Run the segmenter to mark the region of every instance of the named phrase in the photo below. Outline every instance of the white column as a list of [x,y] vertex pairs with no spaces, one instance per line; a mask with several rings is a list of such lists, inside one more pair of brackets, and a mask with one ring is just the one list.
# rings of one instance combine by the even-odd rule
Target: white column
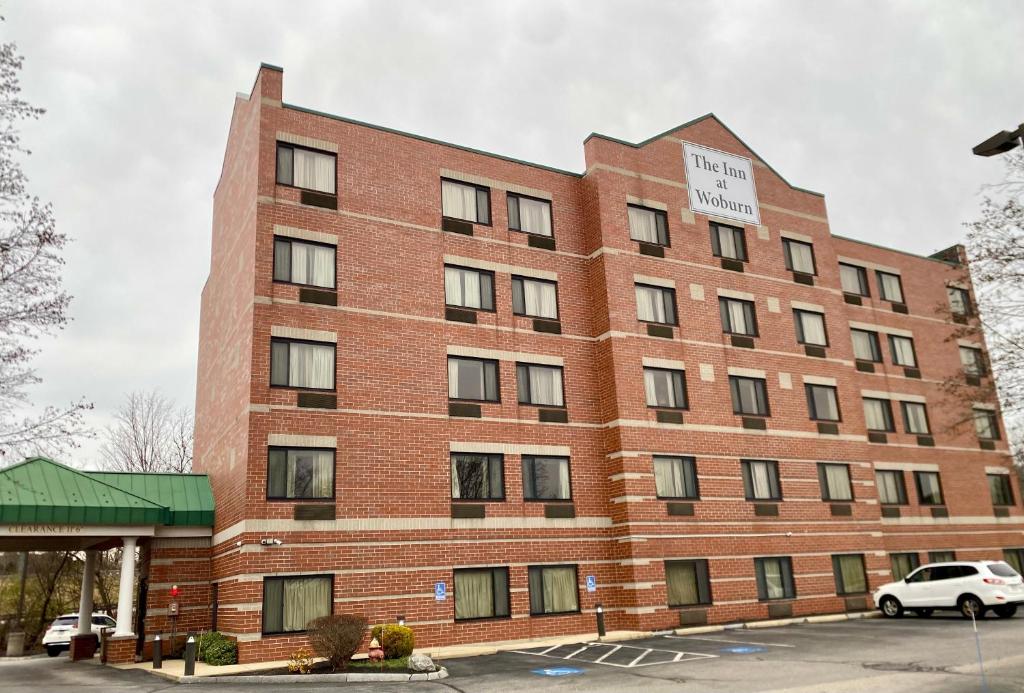
[[78,630],[78,635],[87,635],[91,633],[91,621],[93,606],[94,579],[96,568],[96,551],[88,549],[85,553],[80,600]]
[[133,597],[135,562],[135,553],[137,537],[123,537],[123,544],[122,560],[120,572],[120,582],[117,609],[116,628],[114,636],[133,636]]

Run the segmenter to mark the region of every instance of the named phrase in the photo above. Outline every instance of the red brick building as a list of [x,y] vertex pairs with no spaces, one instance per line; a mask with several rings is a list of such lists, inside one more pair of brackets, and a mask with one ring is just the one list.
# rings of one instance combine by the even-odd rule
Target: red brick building
[[329,611],[365,614],[373,623],[404,617],[424,646],[593,632],[595,605],[603,604],[609,629],[648,629],[871,608],[869,590],[931,557],[1020,559],[1024,518],[995,402],[951,405],[939,387],[949,377],[985,377],[982,343],[958,343],[957,330],[973,321],[962,248],[922,257],[832,235],[822,195],[792,186],[713,115],[702,117],[635,145],[596,134],[585,139],[586,172],[567,172],[284,104],[281,69],[263,65],[250,95],[237,97],[215,202],[210,276],[202,296],[195,467],[211,477],[217,504],[211,568],[217,629],[239,638],[241,661],[285,658],[302,643],[305,619]]

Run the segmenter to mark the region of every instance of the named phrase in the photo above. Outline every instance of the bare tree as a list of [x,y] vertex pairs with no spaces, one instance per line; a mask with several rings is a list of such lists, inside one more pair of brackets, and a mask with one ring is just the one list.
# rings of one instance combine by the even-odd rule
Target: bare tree
[[27,192],[27,179],[17,158],[28,153],[21,145],[21,136],[17,126],[20,121],[38,118],[44,112],[20,98],[21,89],[18,76],[23,63],[13,43],[0,44],[0,455],[15,453],[58,453],[76,445],[76,441],[87,433],[83,420],[83,411],[92,407],[85,401],[72,402],[67,407],[48,407],[34,414],[24,414],[29,406],[27,389],[41,381],[29,363],[38,350],[32,346],[32,341],[66,326],[71,296],[62,288],[61,271],[64,262],[61,253],[69,239],[56,229],[52,208]]
[[124,402],[115,415],[115,423],[106,429],[106,439],[101,449],[105,467],[118,471],[187,473],[191,471],[193,439],[193,417],[189,409],[177,407],[173,401],[154,389],[148,392],[133,392],[127,395]]

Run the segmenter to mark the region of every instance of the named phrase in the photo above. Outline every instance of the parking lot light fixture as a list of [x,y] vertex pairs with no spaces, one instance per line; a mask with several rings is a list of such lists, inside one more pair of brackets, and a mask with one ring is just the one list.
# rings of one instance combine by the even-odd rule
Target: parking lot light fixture
[[972,152],[978,156],[988,157],[1007,152],[1017,147],[1021,142],[1024,137],[1024,123],[1014,131],[1002,131],[996,134],[972,148]]

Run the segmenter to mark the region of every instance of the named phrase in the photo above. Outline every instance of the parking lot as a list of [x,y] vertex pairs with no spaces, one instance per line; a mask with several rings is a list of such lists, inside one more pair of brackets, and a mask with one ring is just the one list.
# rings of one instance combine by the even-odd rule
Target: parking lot
[[[930,619],[910,617],[898,620],[870,619],[755,629],[734,629],[689,635],[662,634],[624,642],[582,642],[560,646],[528,647],[493,655],[446,660],[451,677],[443,681],[400,685],[347,684],[339,688],[356,693],[376,691],[495,693],[511,691],[696,692],[850,693],[863,691],[957,693],[982,690],[972,624],[957,617],[937,615]],[[79,691],[153,693],[179,687],[142,671],[118,671],[87,663],[71,664],[65,655],[53,660],[44,656],[16,661],[0,660],[0,691],[22,693],[66,689]],[[979,623],[988,689],[992,693],[1024,693],[1024,616],[1006,620],[988,617]],[[239,683],[197,683],[178,690],[228,693],[258,690],[314,691],[337,690],[339,686],[291,684],[255,686]]]

